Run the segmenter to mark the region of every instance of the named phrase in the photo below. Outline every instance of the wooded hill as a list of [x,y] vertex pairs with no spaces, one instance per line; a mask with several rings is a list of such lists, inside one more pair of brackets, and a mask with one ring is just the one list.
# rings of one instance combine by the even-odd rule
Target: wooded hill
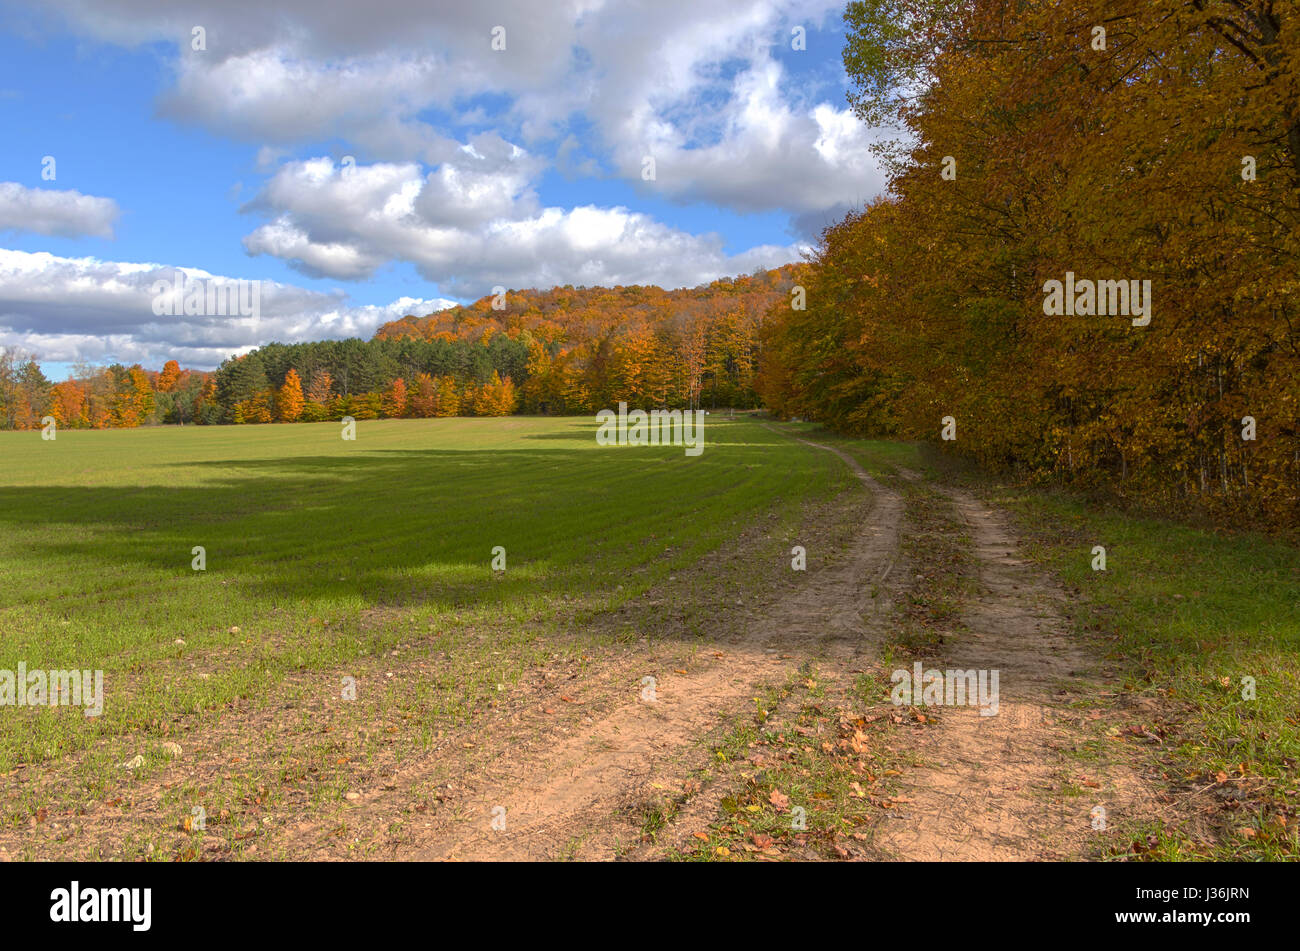
[[408,316],[381,326],[371,341],[352,340],[267,346],[227,361],[216,371],[215,398],[221,421],[239,423],[354,418],[530,414],[588,414],[623,402],[648,409],[711,406],[753,407],[759,402],[754,386],[761,326],[766,313],[790,295],[794,265],[684,290],[667,291],[651,286],[510,291],[422,317]]
[[724,406],[747,407],[758,405],[754,388],[760,327],[772,305],[789,300],[797,266],[789,266],[672,292],[651,286],[576,288],[566,287],[508,292],[503,302],[492,297],[420,318],[408,317],[381,326],[375,340],[464,342],[489,347],[502,336],[525,349],[526,357],[509,371],[519,388],[523,413],[591,413],[626,400],[631,406],[654,407]]

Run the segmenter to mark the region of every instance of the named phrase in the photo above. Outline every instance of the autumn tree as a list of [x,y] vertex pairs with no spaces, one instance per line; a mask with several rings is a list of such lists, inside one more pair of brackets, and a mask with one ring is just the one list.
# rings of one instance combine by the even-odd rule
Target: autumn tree
[[408,404],[411,414],[418,418],[427,418],[435,415],[437,395],[436,390],[436,384],[432,376],[422,372],[415,377],[415,385],[410,395]]
[[0,428],[17,429],[30,429],[36,427],[48,410],[51,386],[33,356],[14,350],[0,347]]
[[180,379],[181,370],[177,360],[169,360],[164,365],[157,378],[156,387],[158,391],[169,393],[173,391]]
[[437,417],[454,417],[460,412],[461,404],[460,395],[454,378],[448,375],[440,377],[437,382],[437,389],[433,415]]
[[475,389],[472,396],[474,414],[478,416],[505,416],[513,412],[517,399],[514,383],[508,378],[503,379],[494,371],[490,380],[484,383]]
[[216,402],[216,384],[214,379],[210,378],[203,382],[202,386],[196,394],[192,406],[194,420],[203,423],[213,422],[219,417],[220,409]]
[[306,396],[307,400],[322,406],[327,405],[333,397],[333,379],[328,371],[320,370],[313,375]]
[[154,408],[154,394],[147,375],[140,364],[128,368],[118,365],[111,366],[108,371],[112,380],[112,390],[110,398],[110,422],[114,427],[133,428],[149,422]]
[[382,415],[386,418],[401,418],[407,414],[408,395],[406,385],[402,377],[396,377],[382,395]]
[[302,415],[304,401],[300,378],[296,371],[291,368],[287,371],[284,382],[277,392],[275,403],[276,420],[283,422],[294,422]]
[[[1291,6],[1161,1],[1118,8],[1100,0],[1062,6],[1045,0],[948,3],[920,0],[862,0],[849,4],[845,61],[860,116],[907,133],[881,151],[890,174],[890,194],[827,230],[805,282],[807,311],[776,303],[767,311],[759,383],[770,406],[785,414],[813,416],[847,432],[935,439],[942,416],[958,420],[960,438],[940,445],[990,465],[1165,504],[1261,518],[1273,524],[1300,524],[1300,289],[1293,277],[1300,250],[1300,117],[1285,62],[1293,50],[1298,16]],[[1071,285],[1069,309],[1051,310],[1049,288]]]
[[87,415],[87,391],[77,380],[70,379],[51,387],[50,413],[56,420],[59,428],[84,428],[89,426],[89,419]]

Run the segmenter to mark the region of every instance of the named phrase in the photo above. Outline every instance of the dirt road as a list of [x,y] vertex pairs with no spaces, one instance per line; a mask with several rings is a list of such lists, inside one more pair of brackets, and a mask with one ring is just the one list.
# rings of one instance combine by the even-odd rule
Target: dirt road
[[[868,475],[853,458],[835,447],[810,442],[809,446],[838,455],[868,490],[871,503],[856,525],[846,555],[833,567],[808,572],[793,589],[753,611],[740,636],[718,641],[712,663],[655,684],[653,700],[633,691],[574,736],[516,755],[502,756],[461,805],[462,821],[445,826],[419,843],[412,856],[424,859],[608,859],[621,853],[647,859],[663,851],[633,842],[635,803],[648,789],[680,789],[707,754],[703,740],[726,713],[743,707],[762,684],[781,681],[811,658],[831,680],[841,679],[877,654],[890,632],[893,602],[908,586],[909,566],[900,562],[900,533],[908,530],[901,494]],[[1021,860],[1082,857],[1107,816],[1140,807],[1148,791],[1126,766],[1082,754],[1088,742],[1070,702],[1100,690],[1096,660],[1065,633],[1059,589],[1017,555],[1017,542],[1005,519],[965,492],[945,490],[971,537],[979,594],[965,606],[960,631],[945,639],[943,655],[925,659],[925,668],[998,670],[1001,708],[990,717],[969,706],[945,709],[937,728],[925,731],[915,751],[922,765],[903,776],[905,809],[883,817],[872,840],[877,855],[900,860]],[[710,820],[707,806],[682,809],[672,821],[701,823]],[[682,842],[684,829],[659,840]]]

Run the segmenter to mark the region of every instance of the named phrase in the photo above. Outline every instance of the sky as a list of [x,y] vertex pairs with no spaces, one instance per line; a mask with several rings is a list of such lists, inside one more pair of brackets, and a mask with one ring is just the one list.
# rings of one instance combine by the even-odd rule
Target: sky
[[[843,0],[571,0],[38,0],[0,0],[0,345],[34,353],[49,376],[60,380],[75,361],[207,368],[266,343],[370,336],[385,321],[471,301],[503,288],[648,284],[681,288],[802,259],[825,227],[883,191],[883,178],[868,148],[873,134],[849,111],[841,58]],[[245,308],[221,307],[212,288],[245,290]]]

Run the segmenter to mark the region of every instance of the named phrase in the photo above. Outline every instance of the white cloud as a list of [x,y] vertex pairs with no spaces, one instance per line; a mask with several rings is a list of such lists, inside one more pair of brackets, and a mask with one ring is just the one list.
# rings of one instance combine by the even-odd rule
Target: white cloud
[[200,316],[158,317],[153,312],[154,282],[172,282],[178,270],[193,280],[230,280],[195,268],[176,268],[154,263],[117,262],[0,249],[0,346],[14,346],[34,352],[44,361],[72,362],[77,360],[139,362],[155,369],[170,358],[197,369],[211,369],[233,353],[243,353],[272,340],[288,342],[370,336],[380,324],[407,314],[423,315],[455,304],[453,300],[404,297],[386,306],[352,304],[342,292],[328,294],[271,281],[261,281],[260,317]]
[[265,254],[288,261],[304,274],[315,277],[332,277],[338,279],[363,279],[369,277],[386,260],[382,257],[366,253],[351,245],[344,243],[313,240],[307,232],[295,226],[287,215],[258,229],[246,238],[244,244],[251,255]]
[[450,165],[426,175],[414,164],[359,166],[347,173],[326,157],[285,164],[251,205],[275,217],[245,238],[249,253],[272,255],[313,276],[358,279],[371,276],[385,261],[409,261],[426,278],[466,298],[482,296],[495,286],[654,284],[667,287],[693,286],[729,274],[787,263],[801,257],[803,246],[759,246],[739,255],[725,254],[721,236],[690,234],[623,207],[540,208],[526,180],[530,157],[516,148],[508,156],[494,141],[496,168],[465,171]]
[[[489,109],[502,137],[519,139],[536,155],[545,143],[565,166],[574,117],[581,117],[584,150],[639,187],[642,155],[653,154],[659,169],[656,192],[673,200],[713,202],[739,212],[785,210],[797,223],[812,214],[873,198],[885,184],[867,149],[870,135],[844,106],[840,90],[831,90],[832,104],[791,78],[774,51],[788,48],[792,24],[814,29],[842,11],[843,0],[643,0],[639,2],[500,0],[487,8],[457,0],[373,0],[358,4],[324,4],[314,0],[181,0],[163,5],[143,0],[48,0],[83,31],[122,44],[171,41],[178,48],[175,87],[164,97],[163,111],[179,120],[199,122],[223,134],[279,146],[343,139],[367,162],[419,162],[431,167],[457,159],[456,124],[486,111],[474,98],[495,93],[506,103]],[[208,49],[199,53],[188,48],[192,24],[207,28]],[[489,32],[497,24],[507,28],[507,50],[493,52]],[[811,49],[789,55],[837,61],[839,50]],[[428,110],[445,112],[444,129]]]
[[51,236],[68,237],[113,237],[115,223],[121,213],[117,205],[112,199],[86,195],[74,190],[31,189],[14,182],[0,182],[0,231],[22,231]]
[[629,179],[638,175],[645,154],[656,160],[656,180],[642,187],[647,191],[660,191],[678,199],[714,202],[744,213],[778,208],[799,216],[845,202],[859,203],[878,194],[883,182],[869,148],[872,133],[849,112],[821,103],[803,107],[792,105],[781,92],[782,66],[759,53],[750,67],[730,80],[726,103],[712,118],[716,141],[701,145],[691,141],[691,133],[704,134],[711,130],[664,123],[650,101],[626,114],[615,140],[616,162]]

